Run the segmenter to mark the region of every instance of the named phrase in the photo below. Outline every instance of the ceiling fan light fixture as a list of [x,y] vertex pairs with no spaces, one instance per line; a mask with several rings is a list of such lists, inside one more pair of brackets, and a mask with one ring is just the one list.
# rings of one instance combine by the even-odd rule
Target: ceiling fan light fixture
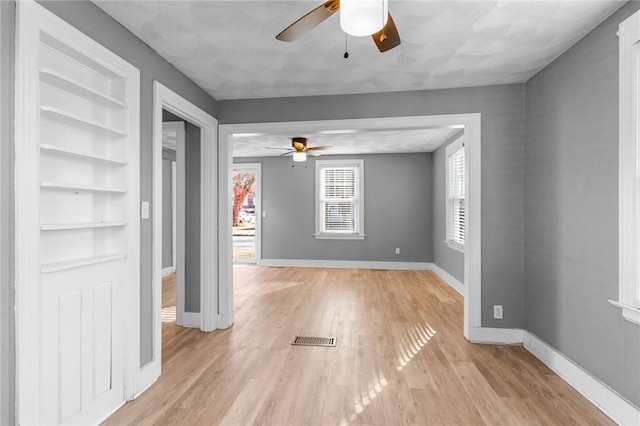
[[340,22],[342,30],[346,33],[353,36],[369,36],[379,31],[386,25],[388,18],[388,0],[340,0]]
[[304,152],[294,152],[293,155],[293,161],[296,162],[305,162],[306,160],[306,153]]

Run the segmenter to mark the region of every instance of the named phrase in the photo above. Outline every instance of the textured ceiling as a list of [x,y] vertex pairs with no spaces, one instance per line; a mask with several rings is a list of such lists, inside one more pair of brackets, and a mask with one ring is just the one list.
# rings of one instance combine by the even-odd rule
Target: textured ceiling
[[524,82],[562,53],[622,5],[626,1],[561,0],[389,1],[389,9],[399,30],[403,44],[383,55],[377,51],[370,37],[349,37],[349,59],[343,59],[345,37],[336,14],[294,43],[275,41],[275,35],[323,1],[95,1],[97,5],[121,23],[218,100],[399,91],[463,87]]
[[[308,137],[308,146],[332,146],[328,149],[323,151],[321,155],[360,154],[366,153],[375,154],[429,152],[433,151],[442,144],[462,134],[462,128],[444,128],[440,129],[413,129],[409,130],[344,132],[336,133],[331,131],[300,135],[266,134],[257,134],[235,135],[233,142],[233,157],[252,157],[279,156],[291,147],[291,137],[296,136]],[[268,148],[284,148],[282,149],[270,149]]]

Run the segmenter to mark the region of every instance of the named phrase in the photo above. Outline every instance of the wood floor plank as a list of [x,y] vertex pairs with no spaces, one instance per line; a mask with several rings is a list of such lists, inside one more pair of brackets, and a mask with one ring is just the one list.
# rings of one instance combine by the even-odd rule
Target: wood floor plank
[[[234,267],[234,303],[235,323],[230,329],[207,333],[175,326],[175,276],[166,277],[163,286],[163,327],[162,376],[146,393],[124,406],[105,421],[105,425],[216,425],[341,425],[348,424],[371,425],[404,424],[427,425],[535,425],[582,424],[609,425],[613,422],[521,346],[470,345],[462,336],[463,299],[431,271],[410,271],[310,268],[282,268],[245,265]],[[290,345],[295,335],[337,337],[337,347],[308,347]]]

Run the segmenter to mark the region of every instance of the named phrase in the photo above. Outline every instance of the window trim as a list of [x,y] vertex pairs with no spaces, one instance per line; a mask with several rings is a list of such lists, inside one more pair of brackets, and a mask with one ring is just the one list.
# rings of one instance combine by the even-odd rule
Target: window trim
[[[449,157],[459,150],[465,148],[464,140],[464,136],[460,136],[458,139],[446,146],[445,151],[445,219],[446,223],[445,236],[445,242],[449,248],[464,253],[465,251],[465,245],[452,240],[453,226],[452,228],[453,211],[450,204],[449,193]],[[465,165],[465,186],[466,184],[466,164]],[[465,150],[465,163],[466,163],[467,159]],[[467,198],[465,193],[465,203]],[[465,219],[465,227],[466,225],[466,217]]]
[[640,220],[638,216],[640,212],[640,180],[638,174],[640,170],[640,122],[638,106],[640,99],[640,85],[638,79],[640,71],[640,12],[636,12],[619,25],[619,100],[620,104],[619,115],[619,296],[618,301],[608,301],[613,305],[621,308],[624,319],[640,325],[640,266],[638,260],[640,253]]
[[[348,160],[315,160],[315,178],[316,182],[315,189],[315,229],[314,238],[319,239],[352,240],[363,240],[366,236],[364,232],[364,159],[350,159]],[[358,214],[356,226],[357,230],[353,233],[343,232],[323,232],[321,226],[322,220],[320,195],[321,182],[320,175],[321,169],[333,167],[354,167],[358,169]]]

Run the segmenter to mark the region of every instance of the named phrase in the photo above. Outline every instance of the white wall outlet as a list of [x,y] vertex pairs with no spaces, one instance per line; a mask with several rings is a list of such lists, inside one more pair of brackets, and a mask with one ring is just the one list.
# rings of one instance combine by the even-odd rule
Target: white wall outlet
[[266,211],[262,211],[262,217],[265,218],[267,217],[267,213]]
[[396,248],[395,249],[395,253],[396,255],[400,255],[400,248],[398,247]]
[[150,208],[149,204],[151,204],[147,201],[142,201],[141,204],[141,218],[144,219],[149,219],[150,217]]
[[494,319],[503,319],[503,306],[501,305],[495,305],[493,306],[494,314]]

